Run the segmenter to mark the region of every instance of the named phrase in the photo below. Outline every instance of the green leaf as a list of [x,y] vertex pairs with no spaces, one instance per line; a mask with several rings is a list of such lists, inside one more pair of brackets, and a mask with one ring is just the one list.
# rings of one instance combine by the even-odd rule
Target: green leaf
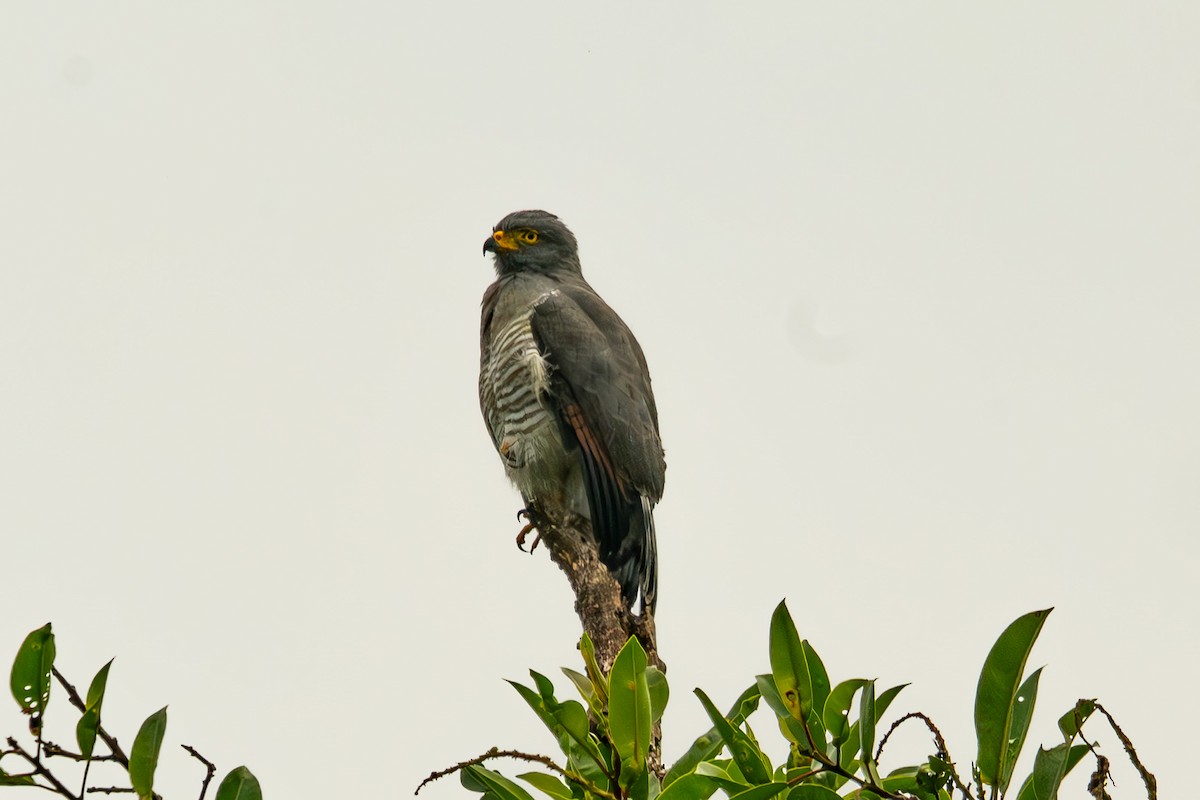
[[783,718],[791,718],[791,712],[779,693],[774,680],[774,676],[769,674],[756,675],[756,685],[760,696],[777,716]]
[[570,788],[560,780],[553,776],[543,773],[532,772],[516,775],[518,777],[551,797],[563,800],[570,800],[573,796]]
[[244,766],[239,766],[228,773],[222,780],[217,790],[215,800],[262,800],[262,794],[258,779]]
[[890,688],[876,697],[875,703],[876,715],[876,724],[886,711],[895,698],[908,684],[901,684]]
[[1035,704],[1042,667],[1029,675],[1021,685],[1014,699],[1012,720],[1006,753],[1003,762],[1003,770],[1000,787],[1001,793],[1005,792],[1010,784],[1013,771],[1022,748],[1025,742]]
[[785,782],[773,782],[754,786],[731,796],[730,800],[766,800],[789,789],[789,785]]
[[27,773],[15,775],[10,775],[0,768],[0,786],[13,786],[36,785],[33,773]]
[[770,764],[755,741],[744,732],[732,725],[719,711],[703,691],[697,688],[695,692],[714,724],[715,728],[739,769],[748,782],[756,785],[770,782]]
[[575,670],[563,666],[561,670],[565,676],[569,678],[575,686],[581,697],[591,706],[597,695],[597,689],[586,675]]
[[822,718],[826,729],[832,737],[832,742],[835,747],[840,747],[847,739],[849,732],[849,709],[852,704],[854,695],[868,682],[863,679],[849,679],[838,684],[829,695],[823,707]]
[[555,737],[564,753],[575,759],[582,772],[593,777],[597,770],[603,771],[603,757],[590,734],[588,715],[581,704],[573,700],[559,703],[555,699],[551,687],[544,695],[514,681],[508,681],[522,697]]
[[652,665],[645,670],[646,682],[651,705],[651,716],[653,722],[661,719],[669,699],[669,687],[664,673]]
[[829,744],[827,734],[823,724],[818,714],[814,711],[810,716],[807,725],[812,741],[818,750],[823,754],[828,755],[827,751]]
[[731,760],[721,759],[723,760],[703,762],[697,766],[694,774],[708,778],[715,782],[726,794],[731,796],[743,790],[746,786],[746,780],[740,773],[735,776],[728,771],[725,767],[733,767],[737,773],[736,764]]
[[978,682],[974,716],[978,743],[977,767],[982,784],[999,788],[1005,774],[1012,774],[1007,765],[1008,742],[1012,735],[1014,705],[1029,654],[1051,609],[1045,609],[1023,615],[1008,626],[993,646],[987,657]]
[[542,697],[554,702],[554,688],[552,682],[545,676],[533,670],[528,670],[533,680],[538,692]]
[[1058,722],[1058,726],[1067,741],[1073,739],[1078,733],[1083,725],[1095,710],[1095,700],[1080,699],[1073,708],[1061,717]]
[[787,800],[843,800],[837,793],[826,787],[816,784],[802,784],[795,787],[788,795]]
[[76,726],[76,733],[80,754],[88,761],[92,756],[95,742],[100,724],[100,716],[109,670],[112,664],[111,660],[103,665],[93,679],[88,690],[85,710]]
[[829,695],[831,684],[825,666],[817,653],[806,638],[801,642],[807,664],[811,681],[812,702],[811,707],[819,714],[823,709]]
[[[715,755],[723,747],[724,740],[715,726],[696,739],[686,752],[671,766],[663,780],[663,786],[667,787],[695,770],[699,764]],[[760,697],[757,685],[752,685],[741,694],[734,703],[729,713],[722,718],[734,726],[740,725],[743,720],[757,709]]]
[[1036,757],[1033,771],[1022,785],[1018,795],[1018,800],[1056,800],[1058,790],[1066,776],[1088,751],[1088,747],[1084,745],[1071,746],[1065,742],[1047,750],[1040,747]]
[[[845,743],[851,746],[842,749],[839,759],[839,766],[843,769],[852,773],[858,768],[857,757],[861,746],[860,721],[856,720],[850,727]],[[875,721],[876,727],[881,718],[895,698],[908,684],[902,684],[890,688],[875,698]],[[837,785],[844,783],[844,779],[834,779]]]
[[718,786],[717,782],[709,777],[693,773],[684,775],[670,783],[658,796],[658,800],[706,800],[714,793]]
[[142,724],[132,746],[129,758],[129,774],[132,787],[141,800],[148,800],[152,798],[154,776],[165,732],[167,720],[167,707],[163,708],[148,717]]
[[42,719],[50,697],[52,670],[56,652],[52,624],[48,623],[42,627],[29,633],[17,653],[10,676],[10,685],[13,696],[23,713],[30,716],[29,728],[32,734],[40,737]]
[[772,675],[778,692],[790,715],[799,720],[805,719],[813,704],[812,678],[809,671],[805,650],[785,601],[781,601],[773,613],[770,625],[769,646]]
[[598,702],[603,706],[607,706],[608,698],[607,693],[608,681],[598,663],[595,653],[594,645],[589,636],[584,632],[579,644],[579,648],[584,661],[587,675],[599,693]]
[[501,800],[535,800],[524,788],[498,773],[478,765],[470,765],[463,770],[464,774],[468,775],[480,785],[486,787],[487,792],[494,795]]
[[860,698],[859,731],[859,745],[861,752],[861,760],[869,778],[877,784],[880,780],[874,763],[874,755],[877,715],[875,700],[875,680],[868,680],[862,688]]
[[630,638],[615,658],[609,678],[609,726],[610,736],[622,765],[621,774],[622,786],[645,770],[652,729],[650,696],[646,676],[647,656],[635,636]]
[[811,752],[809,739],[801,722],[792,716],[789,710],[779,694],[774,682],[773,675],[756,675],[756,683],[762,698],[776,715],[781,733],[791,742],[799,746],[805,752]]

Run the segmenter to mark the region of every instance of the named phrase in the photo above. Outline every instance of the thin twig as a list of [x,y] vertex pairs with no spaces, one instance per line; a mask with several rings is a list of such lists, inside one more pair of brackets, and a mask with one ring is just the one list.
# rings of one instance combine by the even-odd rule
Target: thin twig
[[109,794],[128,793],[132,794],[135,791],[131,788],[115,787],[95,787],[87,789],[89,793]]
[[[21,756],[33,769],[35,774],[47,780],[52,786],[54,791],[73,800],[79,800],[61,781],[42,765],[40,761],[22,748],[15,738],[9,737],[7,741],[12,753]],[[51,789],[43,786],[42,788]]]
[[206,773],[199,796],[199,800],[204,800],[207,789],[215,773],[216,768],[214,764],[199,753],[191,746],[184,744],[180,746],[191,755],[205,765],[206,769]]
[[963,795],[965,800],[974,800],[969,788],[965,785],[957,773],[954,762],[950,755],[944,738],[935,724],[928,716],[920,712],[912,712],[902,717],[894,722],[879,742],[875,755],[875,762],[879,762],[884,746],[894,731],[907,720],[915,718],[923,721],[933,736],[937,751],[937,757],[947,763],[951,769],[951,775],[955,785]]
[[1148,800],[1157,800],[1157,784],[1156,777],[1146,769],[1140,760],[1131,741],[1117,724],[1115,720],[1101,704],[1097,702],[1093,704],[1095,709],[1100,711],[1107,719],[1114,731],[1121,741],[1124,748],[1141,777],[1147,789]]
[[[97,731],[98,736],[104,741],[111,751],[112,759],[128,770],[129,765],[128,758],[115,738],[108,733],[102,726],[98,726]],[[56,667],[52,667],[53,674],[66,691],[71,704],[81,712],[86,712],[87,708],[85,703],[73,685],[69,683]]]
[[580,776],[570,773],[559,766],[547,756],[532,754],[511,750],[502,750],[494,747],[478,757],[457,764],[447,769],[431,773],[415,790],[414,795],[418,794],[425,785],[471,766],[481,765],[487,760],[497,758],[510,758],[538,763],[557,773],[567,780],[585,785],[588,791],[611,800],[617,800],[613,794],[591,784]]

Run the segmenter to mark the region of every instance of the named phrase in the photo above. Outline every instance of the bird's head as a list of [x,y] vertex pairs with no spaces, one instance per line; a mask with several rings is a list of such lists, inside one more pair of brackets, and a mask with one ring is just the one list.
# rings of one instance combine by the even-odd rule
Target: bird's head
[[483,244],[483,253],[494,253],[496,271],[501,276],[521,272],[550,273],[560,271],[580,272],[576,239],[570,230],[555,215],[539,210],[524,210],[509,214],[494,226],[493,232]]

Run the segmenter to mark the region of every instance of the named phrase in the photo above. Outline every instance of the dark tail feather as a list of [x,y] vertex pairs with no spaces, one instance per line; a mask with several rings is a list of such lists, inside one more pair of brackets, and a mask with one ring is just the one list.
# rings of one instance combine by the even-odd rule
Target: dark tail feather
[[632,610],[640,603],[640,613],[654,612],[657,598],[657,549],[653,513],[653,504],[646,498],[639,497],[627,507],[629,512],[624,534],[617,550],[604,560],[621,587],[622,595],[628,607]]

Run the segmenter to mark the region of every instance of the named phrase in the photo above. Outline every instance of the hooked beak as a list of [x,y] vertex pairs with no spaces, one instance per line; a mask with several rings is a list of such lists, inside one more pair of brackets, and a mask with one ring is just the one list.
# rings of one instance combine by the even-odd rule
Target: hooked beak
[[483,246],[483,253],[485,256],[488,252],[497,253],[503,250],[506,251],[514,251],[520,246],[509,236],[502,230],[496,230],[485,242]]

